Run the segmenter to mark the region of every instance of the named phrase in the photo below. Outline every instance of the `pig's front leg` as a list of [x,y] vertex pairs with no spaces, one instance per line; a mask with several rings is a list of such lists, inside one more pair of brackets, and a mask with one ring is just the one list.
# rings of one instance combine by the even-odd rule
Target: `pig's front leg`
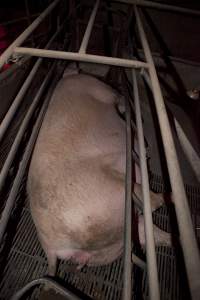
[[[158,227],[155,225],[153,225],[154,233],[154,238],[156,247],[157,246],[164,246],[171,247],[172,245],[172,239],[171,234],[168,233],[162,230]],[[146,244],[145,230],[144,221],[144,217],[141,215],[139,218],[138,226],[139,238],[141,246],[144,248]]]
[[[152,212],[153,212],[159,208],[163,205],[165,204],[164,194],[162,193],[155,193],[151,191],[150,190],[150,194],[151,206]],[[134,183],[133,188],[133,192],[141,202],[142,207],[143,205],[143,198],[142,189],[142,185],[137,183]]]

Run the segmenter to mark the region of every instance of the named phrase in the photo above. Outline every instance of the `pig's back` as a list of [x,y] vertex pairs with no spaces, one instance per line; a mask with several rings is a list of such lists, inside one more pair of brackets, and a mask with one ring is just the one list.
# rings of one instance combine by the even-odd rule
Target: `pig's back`
[[34,151],[30,167],[28,179],[28,191],[32,214],[40,236],[47,244],[51,239],[52,247],[65,248],[67,243],[71,243],[71,247],[79,247],[81,243],[85,248],[90,240],[90,247],[98,247],[98,243],[102,243],[102,234],[109,236],[112,231],[112,238],[116,239],[115,234],[121,230],[123,207],[123,189],[125,148],[125,135],[124,124],[117,114],[114,105],[116,94],[108,87],[99,81],[86,75],[74,75],[60,81],[54,93],[44,120]]

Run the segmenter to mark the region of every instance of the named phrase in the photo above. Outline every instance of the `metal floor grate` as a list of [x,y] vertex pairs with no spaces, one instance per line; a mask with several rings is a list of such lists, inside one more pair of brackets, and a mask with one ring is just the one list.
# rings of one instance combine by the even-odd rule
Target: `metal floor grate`
[[[9,299],[13,293],[30,281],[44,275],[47,270],[47,261],[43,251],[38,240],[35,228],[30,213],[24,190],[23,188],[21,193],[18,197],[19,206],[22,208],[18,210],[16,217],[12,218],[8,233],[10,247],[6,246],[6,251],[2,252],[1,267],[0,300],[5,300]],[[84,300],[84,294],[90,297],[87,299],[110,300],[117,300],[121,298],[123,268],[122,257],[112,264],[101,267],[85,267],[81,270],[77,270],[75,265],[70,262],[60,262],[57,274],[63,284],[66,282],[69,287],[78,291]],[[175,252],[172,248],[162,247],[156,247],[161,290],[161,299],[166,300],[173,300],[185,299],[187,291],[183,287],[183,278],[178,275],[182,273],[177,262]],[[148,299],[148,292],[146,275],[136,267],[134,269],[134,287],[136,299]],[[200,192],[199,188],[186,186],[188,196],[193,217],[195,227],[199,226],[195,221],[198,220],[197,215],[200,215]],[[167,208],[160,208],[154,215],[154,220],[157,225],[164,229],[170,230],[170,225]],[[151,186],[154,191],[161,192],[164,188],[160,177],[153,175],[150,180]],[[38,299],[41,290],[37,287],[28,299]],[[11,242],[10,233],[15,231]]]

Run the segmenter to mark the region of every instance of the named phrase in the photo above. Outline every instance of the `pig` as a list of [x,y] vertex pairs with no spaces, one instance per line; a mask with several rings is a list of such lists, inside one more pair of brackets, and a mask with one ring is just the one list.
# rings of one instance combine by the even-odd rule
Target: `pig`
[[[39,239],[47,257],[48,263],[48,275],[55,276],[57,259],[71,260],[81,265],[102,265],[110,263],[120,256],[123,250],[124,213],[125,201],[125,180],[126,140],[125,121],[118,116],[116,105],[121,105],[122,97],[109,86],[94,77],[83,74],[69,74],[60,80],[53,94],[38,137],[33,153],[30,165],[27,183],[27,189],[32,217],[36,227]],[[152,211],[163,204],[163,196],[151,193]],[[141,242],[145,244],[143,217],[139,217],[139,233]],[[133,189],[138,197],[142,199],[141,185],[136,180]],[[157,227],[155,232],[161,236],[164,243],[170,238]]]

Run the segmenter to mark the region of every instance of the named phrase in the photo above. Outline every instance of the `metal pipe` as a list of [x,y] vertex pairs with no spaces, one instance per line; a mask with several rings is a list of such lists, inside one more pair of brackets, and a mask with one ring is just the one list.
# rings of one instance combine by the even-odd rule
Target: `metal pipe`
[[27,284],[18,291],[12,296],[10,300],[19,300],[32,288],[38,285],[44,284],[49,288],[53,289],[57,292],[55,293],[59,293],[67,298],[64,299],[71,300],[81,300],[81,298],[80,298],[64,287],[51,278],[47,278],[43,277],[45,278],[39,278],[32,281]]
[[145,229],[145,233],[147,264],[147,269],[149,284],[149,292],[151,300],[160,300],[159,286],[157,265],[155,248],[155,244],[153,230],[153,225],[151,204],[149,186],[148,173],[146,159],[146,153],[145,148],[143,127],[142,122],[142,118],[140,104],[138,88],[137,80],[135,70],[132,70],[133,88],[134,98],[136,117],[137,133],[139,149],[140,167],[141,171],[143,203],[143,209]]
[[10,150],[5,162],[1,170],[0,175],[0,192],[3,187],[4,184],[10,167],[12,163],[20,143],[24,135],[25,131],[38,103],[39,103],[40,99],[45,88],[48,83],[51,76],[53,72],[54,66],[56,64],[53,64],[45,79],[39,89],[27,113],[18,132]]
[[146,271],[146,263],[141,259],[133,253],[132,254],[132,263],[136,264],[138,266],[144,270]]
[[72,52],[59,51],[51,50],[38,49],[21,47],[16,47],[14,53],[18,53],[27,55],[31,55],[41,57],[60,59],[71,60],[85,62],[101,64],[118,66],[130,68],[148,68],[148,64],[140,61],[127,59],[118,58],[102,56],[87,54],[78,53]]
[[191,144],[186,135],[182,129],[179,123],[174,116],[174,122],[176,130],[177,135],[180,143],[182,147],[183,151],[187,158],[189,163],[193,170],[196,176],[198,181],[200,181],[200,160],[199,156]]
[[[50,99],[50,93],[49,93],[45,100],[41,109],[32,133],[21,162],[16,176],[15,177],[14,181],[3,211],[0,220],[0,244],[1,244],[7,225],[17,194],[28,163],[36,140],[37,138],[40,127]],[[53,90],[53,85],[52,83],[51,90]]]
[[61,0],[55,0],[52,4],[48,6],[46,10],[34,20],[32,24],[13,42],[0,57],[0,69],[3,65],[13,53],[13,52],[15,48],[16,47],[22,44],[25,40],[35,29],[43,20],[53,9],[59,2]]
[[[14,19],[13,19],[9,21],[7,21],[0,23],[0,26],[4,26],[13,24],[24,21],[27,21],[27,17],[20,17],[22,18]],[[41,14],[37,13],[29,16],[32,18],[37,17]]]
[[[27,23],[29,27],[31,24],[31,18],[30,13],[28,0],[25,0],[25,7],[27,19]],[[35,45],[34,41],[34,37],[32,35],[31,39],[32,47],[36,46]]]
[[[181,126],[175,117],[174,115],[174,122],[176,130],[176,131],[179,141],[184,153],[186,156],[196,176],[198,181],[200,181],[200,158],[199,156],[188,139]],[[152,92],[152,87],[150,79],[148,74],[144,69],[143,71],[142,69],[141,74],[145,80]]]
[[[43,60],[42,58],[39,58],[34,65],[31,71],[26,79],[23,84],[12,103],[8,111],[5,116],[0,125],[0,144],[6,132],[6,131],[10,124],[13,118],[13,117],[22,101],[24,96],[28,89],[33,79]],[[57,31],[52,37],[49,41],[45,47],[46,50],[51,44],[57,36],[62,29],[65,23],[64,21],[63,23]]]
[[85,32],[84,35],[79,51],[79,53],[86,53],[86,50],[88,45],[89,39],[91,35],[92,30],[94,23],[98,8],[100,0],[96,0],[96,2],[92,11],[87,27]]
[[123,289],[122,300],[132,300],[132,149],[131,126],[131,116],[130,107],[128,101],[126,101],[126,178],[125,183],[126,181],[125,190],[125,205],[124,228],[124,261],[123,284]]
[[149,64],[149,73],[151,81],[155,105],[160,126],[161,134],[166,157],[172,190],[176,213],[179,227],[180,237],[187,273],[191,294],[193,300],[198,298],[200,291],[200,257],[192,222],[187,199],[179,165],[175,147],[166,110],[164,102],[156,71],[153,60],[147,40],[137,8],[135,6],[135,14],[140,37],[145,54],[146,59]]
[[111,2],[119,2],[129,4],[133,4],[139,6],[161,10],[170,11],[180,13],[193,15],[200,16],[200,11],[192,9],[176,6],[172,5],[157,3],[152,1],[138,0],[115,0],[113,1],[111,0]]

